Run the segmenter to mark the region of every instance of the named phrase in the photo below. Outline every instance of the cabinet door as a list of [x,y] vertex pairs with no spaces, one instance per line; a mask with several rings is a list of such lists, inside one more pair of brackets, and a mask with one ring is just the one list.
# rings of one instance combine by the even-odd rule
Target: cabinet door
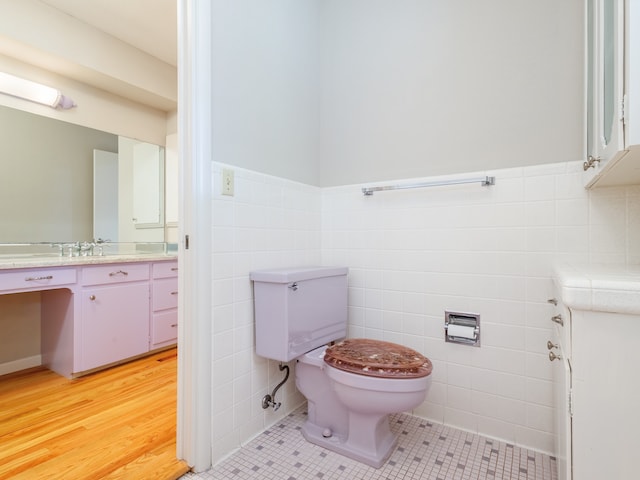
[[553,353],[559,356],[554,361],[553,374],[555,413],[554,417],[556,434],[555,439],[555,452],[558,477],[558,480],[572,480],[572,423],[570,399],[571,399],[571,367],[570,362],[562,345],[562,334],[559,326],[554,326],[554,337],[552,342],[559,346],[553,350]]
[[612,159],[624,149],[623,99],[624,95],[623,85],[624,75],[624,0],[587,0],[587,155],[600,161],[586,170],[586,182],[589,186]]
[[149,348],[149,284],[125,284],[83,290],[81,330],[80,334],[81,366],[81,371],[89,370],[147,352]]

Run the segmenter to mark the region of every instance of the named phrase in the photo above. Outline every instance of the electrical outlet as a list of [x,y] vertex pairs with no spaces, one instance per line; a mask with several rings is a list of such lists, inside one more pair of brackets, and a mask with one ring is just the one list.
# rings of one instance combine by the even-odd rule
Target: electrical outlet
[[229,169],[223,169],[222,174],[222,195],[234,196],[234,171]]

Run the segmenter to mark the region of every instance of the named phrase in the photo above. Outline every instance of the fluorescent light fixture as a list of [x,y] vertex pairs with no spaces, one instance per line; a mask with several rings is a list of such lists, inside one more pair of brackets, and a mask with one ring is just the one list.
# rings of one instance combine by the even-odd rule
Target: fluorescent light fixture
[[0,72],[0,93],[9,95],[45,105],[53,108],[68,109],[75,107],[76,105],[73,100],[65,96],[57,89],[2,72]]

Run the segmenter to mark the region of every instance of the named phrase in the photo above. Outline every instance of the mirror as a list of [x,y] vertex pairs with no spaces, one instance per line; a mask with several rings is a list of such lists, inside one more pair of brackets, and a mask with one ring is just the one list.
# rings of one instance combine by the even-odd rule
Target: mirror
[[[0,106],[0,166],[3,172],[0,176],[0,243],[71,242],[100,238],[123,242],[165,242],[164,208],[165,148],[7,107]],[[111,170],[103,168],[110,162],[102,157],[106,153],[111,159]],[[106,211],[110,217],[106,220],[101,217]]]

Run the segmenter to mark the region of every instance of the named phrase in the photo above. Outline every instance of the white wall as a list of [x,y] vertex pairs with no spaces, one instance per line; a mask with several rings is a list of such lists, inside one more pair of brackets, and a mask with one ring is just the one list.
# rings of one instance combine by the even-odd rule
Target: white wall
[[321,3],[321,186],[390,179],[549,163],[561,159],[580,159],[583,151],[583,4],[582,0],[556,1],[463,0],[454,2],[413,0],[394,2],[383,0],[326,0]]
[[314,185],[318,182],[319,123],[318,98],[319,93],[318,36],[318,1],[280,0],[262,1],[258,0],[230,1],[218,0],[213,3],[213,91],[213,138],[214,160]]
[[456,2],[363,0],[270,1],[215,2],[213,51],[214,73],[213,131],[215,160],[315,185],[330,186],[360,182],[549,163],[555,159],[580,159],[583,154],[583,4],[580,0],[523,2],[461,0]]

